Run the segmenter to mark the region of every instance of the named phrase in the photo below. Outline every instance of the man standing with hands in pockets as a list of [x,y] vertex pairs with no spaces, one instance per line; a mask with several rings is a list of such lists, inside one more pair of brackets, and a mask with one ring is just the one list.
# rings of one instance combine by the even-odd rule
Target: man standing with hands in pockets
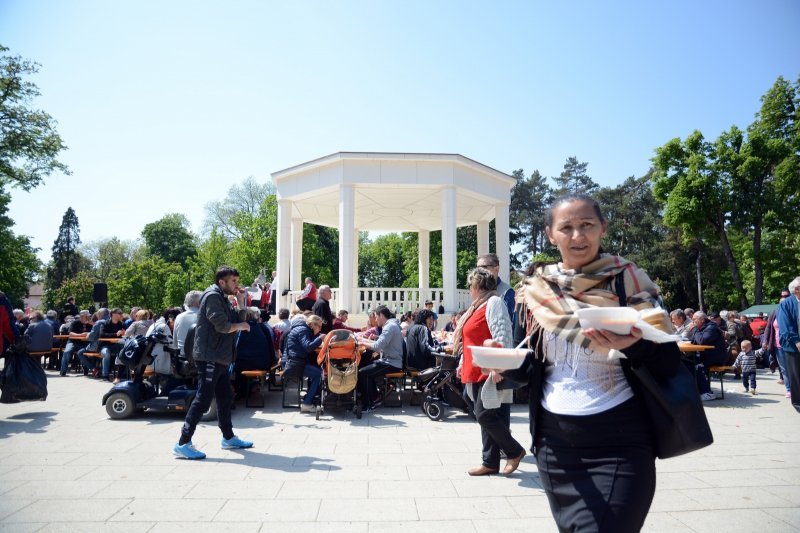
[[[233,432],[231,417],[231,405],[233,401],[233,392],[229,377],[229,366],[233,363],[234,345],[237,331],[249,331],[249,325],[245,320],[245,290],[238,285],[239,274],[236,269],[222,265],[216,272],[216,283],[205,290],[201,298],[196,327],[193,354],[198,370],[198,390],[188,410],[179,441],[172,450],[176,456],[187,459],[204,459],[206,455],[194,447],[191,440],[202,414],[207,411],[214,396],[217,402],[218,424],[223,436],[221,444],[223,449],[250,448],[254,443],[237,438]],[[228,296],[235,296],[238,303],[238,312],[231,303]]]

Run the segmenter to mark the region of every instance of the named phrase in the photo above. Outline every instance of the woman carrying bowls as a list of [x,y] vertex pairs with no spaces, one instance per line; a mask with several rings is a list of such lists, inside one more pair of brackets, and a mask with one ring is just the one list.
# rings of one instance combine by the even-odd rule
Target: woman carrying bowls
[[[528,337],[529,355],[520,370],[504,372],[503,377],[530,383],[530,425],[539,474],[559,531],[628,532],[641,530],[656,490],[655,458],[652,429],[630,365],[644,365],[656,379],[675,376],[681,360],[676,343],[656,344],[642,339],[640,330],[633,327],[628,335],[601,329],[581,329],[575,310],[590,307],[618,307],[623,293],[628,306],[641,310],[657,307],[658,288],[644,272],[626,259],[602,252],[600,246],[608,224],[597,201],[583,194],[557,198],[546,214],[546,233],[551,243],[557,246],[562,260],[555,264],[534,264],[517,292],[517,322],[514,335],[517,344]],[[672,332],[665,312],[659,326],[663,331]]]
[[453,336],[454,354],[462,353],[457,373],[463,383],[474,415],[481,427],[482,447],[482,464],[469,470],[469,476],[480,476],[499,473],[501,449],[506,455],[507,460],[503,473],[508,476],[517,469],[525,454],[525,449],[510,435],[510,415],[511,391],[496,391],[499,398],[495,407],[485,406],[481,391],[487,384],[487,380],[492,379],[490,387],[494,388],[501,377],[496,372],[484,371],[473,363],[471,346],[483,346],[485,341],[491,340],[503,347],[510,347],[512,336],[511,321],[504,301],[496,295],[497,278],[487,269],[479,267],[470,273],[467,280],[473,302],[459,320]]

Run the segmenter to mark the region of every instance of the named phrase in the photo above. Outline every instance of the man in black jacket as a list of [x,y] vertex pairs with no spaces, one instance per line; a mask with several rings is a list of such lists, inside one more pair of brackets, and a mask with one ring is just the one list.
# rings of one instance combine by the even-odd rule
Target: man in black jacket
[[[728,358],[727,347],[723,331],[714,321],[709,319],[703,312],[699,311],[692,316],[695,327],[690,339],[692,344],[714,346],[714,348],[697,354],[695,371],[698,389],[703,401],[708,401],[716,398],[709,385],[707,367],[725,364]],[[712,313],[713,318],[719,317],[717,313]]]
[[312,312],[323,319],[323,324],[321,330],[321,334],[326,334],[333,329],[333,317],[329,302],[332,296],[332,291],[328,285],[323,285],[319,288],[318,297],[312,308]]
[[[233,397],[229,374],[229,368],[233,361],[236,332],[249,331],[250,327],[246,321],[245,290],[238,285],[239,272],[231,267],[221,266],[216,273],[216,283],[207,288],[201,299],[195,332],[193,355],[198,367],[198,390],[188,410],[178,443],[172,449],[176,456],[188,459],[202,459],[207,456],[193,446],[191,439],[203,413],[209,409],[212,398],[216,397],[219,426],[223,434],[222,449],[250,448],[254,443],[237,438],[233,433],[231,417],[231,408]],[[232,294],[236,296],[239,312],[232,306],[229,298]]]

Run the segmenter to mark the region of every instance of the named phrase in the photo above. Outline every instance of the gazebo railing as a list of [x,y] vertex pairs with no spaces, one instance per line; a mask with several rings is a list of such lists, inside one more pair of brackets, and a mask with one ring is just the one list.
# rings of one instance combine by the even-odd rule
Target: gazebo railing
[[[439,304],[444,298],[444,290],[440,288],[419,289],[415,288],[393,288],[389,287],[375,288],[368,288],[360,287],[355,289],[356,300],[354,304],[354,309],[347,309],[352,314],[365,314],[379,305],[384,305],[396,313],[415,310],[423,307],[426,300],[434,301],[434,311],[438,311]],[[456,300],[457,310],[447,310],[447,313],[465,309],[471,304],[471,297],[468,290],[456,289]],[[339,309],[340,289],[332,288],[331,308],[334,312]],[[289,292],[287,296],[289,308],[293,307],[298,297],[303,292],[298,290]]]
[[434,311],[438,308],[439,303],[443,300],[443,289],[437,288],[420,289],[416,288],[364,288],[358,287],[356,291],[356,309],[350,312],[365,313],[379,305],[384,305],[397,313],[419,309],[424,306],[424,302],[429,299],[434,302]]

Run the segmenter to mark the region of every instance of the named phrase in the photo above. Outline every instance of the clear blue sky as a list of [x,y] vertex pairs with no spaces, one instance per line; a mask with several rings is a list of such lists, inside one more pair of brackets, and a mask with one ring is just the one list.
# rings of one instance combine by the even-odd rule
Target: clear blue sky
[[138,238],[143,226],[169,212],[183,212],[199,230],[207,201],[222,199],[229,187],[251,175],[267,181],[271,172],[336,151],[457,152],[509,173],[517,168],[557,176],[569,155],[589,163],[589,174],[603,186],[646,172],[655,147],[698,128],[709,138],[734,125],[746,128],[759,106],[759,98],[780,74],[794,82],[800,74],[800,2],[795,0],[631,2],[513,2],[417,1],[325,2],[74,1],[0,0],[0,43],[43,66],[34,80],[43,92],[36,104],[58,120],[60,133],[69,148],[60,158],[72,168],[73,176],[54,175],[30,194],[14,190],[11,211],[16,233],[30,235],[46,260],[65,209],[71,205],[78,213],[84,242],[112,236]]

